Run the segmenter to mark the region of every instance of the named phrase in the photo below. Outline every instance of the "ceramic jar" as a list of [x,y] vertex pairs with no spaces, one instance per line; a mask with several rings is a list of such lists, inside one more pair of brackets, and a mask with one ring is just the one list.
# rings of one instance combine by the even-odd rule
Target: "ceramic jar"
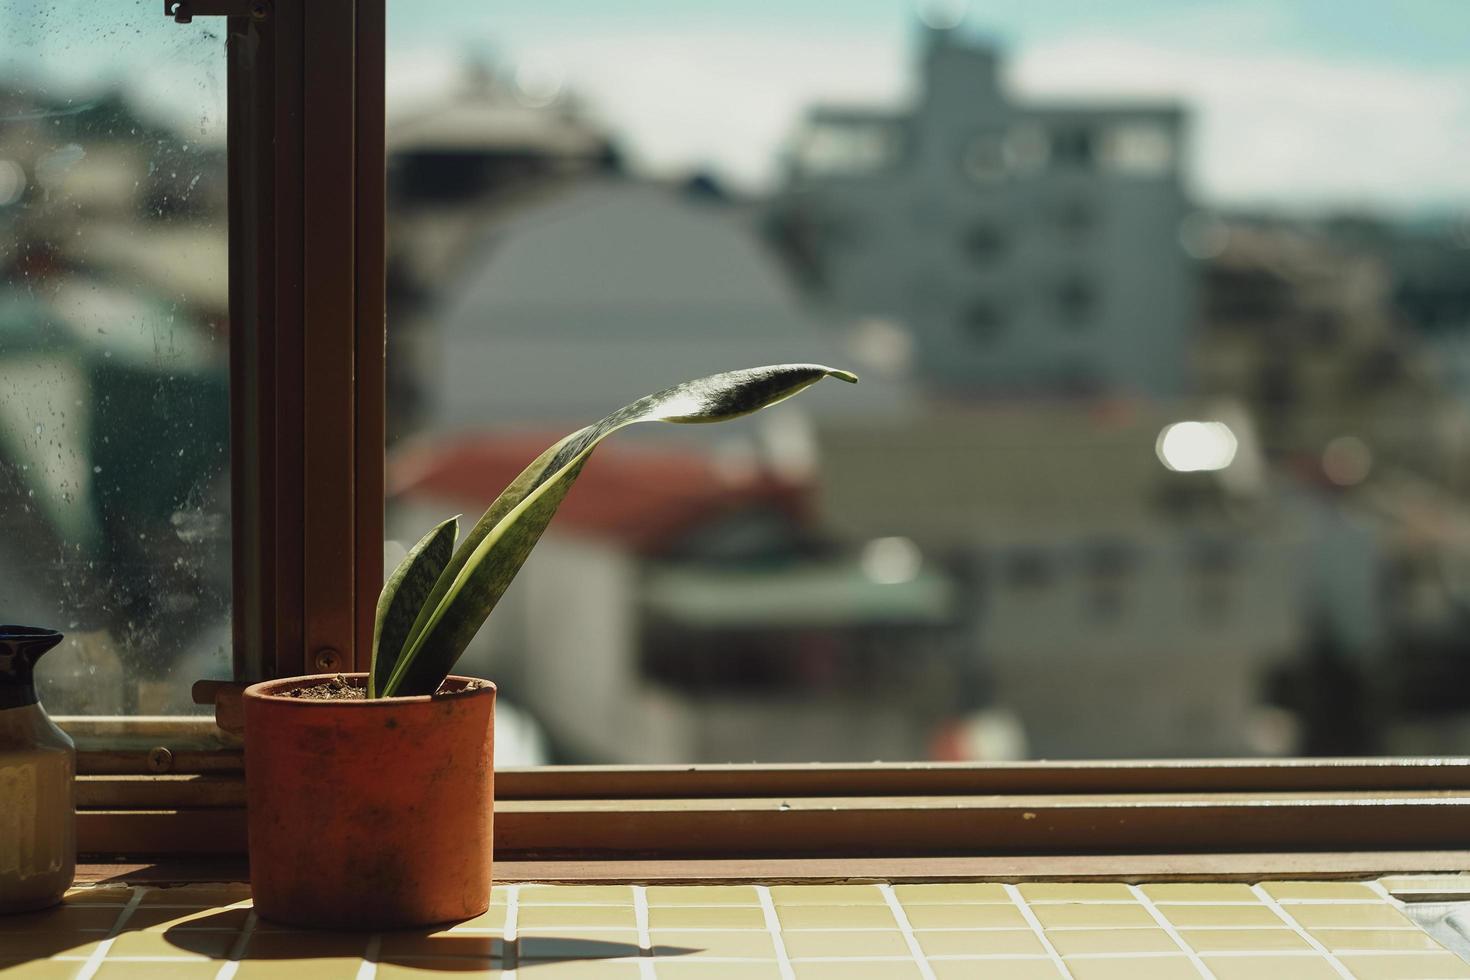
[[0,624],[0,913],[27,911],[59,903],[73,882],[75,867],[75,781],[76,755],[73,741],[52,722],[39,703],[33,679],[33,669],[40,656],[60,642],[62,634],[53,630]]

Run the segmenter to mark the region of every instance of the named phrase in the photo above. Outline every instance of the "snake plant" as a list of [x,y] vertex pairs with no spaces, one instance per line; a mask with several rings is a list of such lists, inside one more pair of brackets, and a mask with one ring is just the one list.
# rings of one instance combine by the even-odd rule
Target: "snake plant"
[[386,582],[378,600],[368,688],[369,698],[433,694],[442,683],[518,572],[598,444],[613,432],[639,422],[712,423],[747,415],[792,396],[828,376],[855,384],[858,378],[849,372],[811,364],[793,364],[734,371],[691,381],[639,399],[590,426],[570,434],[544,451],[500,494],[457,547],[458,517],[451,518],[434,527],[413,547]]

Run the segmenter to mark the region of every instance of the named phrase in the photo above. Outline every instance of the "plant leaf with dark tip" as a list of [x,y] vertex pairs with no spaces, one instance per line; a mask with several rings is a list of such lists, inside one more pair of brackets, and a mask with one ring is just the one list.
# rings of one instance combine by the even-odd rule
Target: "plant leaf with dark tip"
[[427,533],[408,553],[385,583],[378,599],[368,686],[368,697],[377,697],[379,685],[391,675],[419,613],[452,557],[458,533],[458,515],[441,523]]
[[639,422],[712,423],[744,416],[790,397],[830,375],[854,384],[858,378],[849,372],[812,364],[793,364],[734,371],[688,382],[640,399],[601,420],[562,439],[526,468],[485,512],[441,574],[411,630],[403,652],[382,693],[389,696],[433,693],[478,631],[534,547],[596,446],[615,431]]

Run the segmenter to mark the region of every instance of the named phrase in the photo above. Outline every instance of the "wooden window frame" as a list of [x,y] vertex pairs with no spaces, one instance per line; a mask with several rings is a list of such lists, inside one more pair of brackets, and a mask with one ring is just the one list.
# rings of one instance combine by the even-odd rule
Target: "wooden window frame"
[[[1124,877],[1134,879],[1281,874],[1335,876],[1460,869],[1470,864],[1470,758],[1066,763],[647,767],[559,767],[497,774],[497,876],[505,880],[686,880],[712,876],[733,879]],[[198,14],[228,13],[232,436],[236,681],[330,670],[365,669],[382,555],[384,388],[384,0],[182,0]],[[208,719],[78,720],[77,734],[105,746],[80,755],[79,838],[84,854],[186,860],[206,878],[244,858],[244,797],[240,745]]]

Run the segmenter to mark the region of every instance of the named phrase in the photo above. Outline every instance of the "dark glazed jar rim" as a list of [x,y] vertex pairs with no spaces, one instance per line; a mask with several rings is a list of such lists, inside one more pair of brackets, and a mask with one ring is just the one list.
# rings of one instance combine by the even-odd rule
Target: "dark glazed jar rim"
[[44,639],[53,638],[60,640],[63,635],[57,630],[41,627],[5,624],[0,624],[0,641],[24,639]]

